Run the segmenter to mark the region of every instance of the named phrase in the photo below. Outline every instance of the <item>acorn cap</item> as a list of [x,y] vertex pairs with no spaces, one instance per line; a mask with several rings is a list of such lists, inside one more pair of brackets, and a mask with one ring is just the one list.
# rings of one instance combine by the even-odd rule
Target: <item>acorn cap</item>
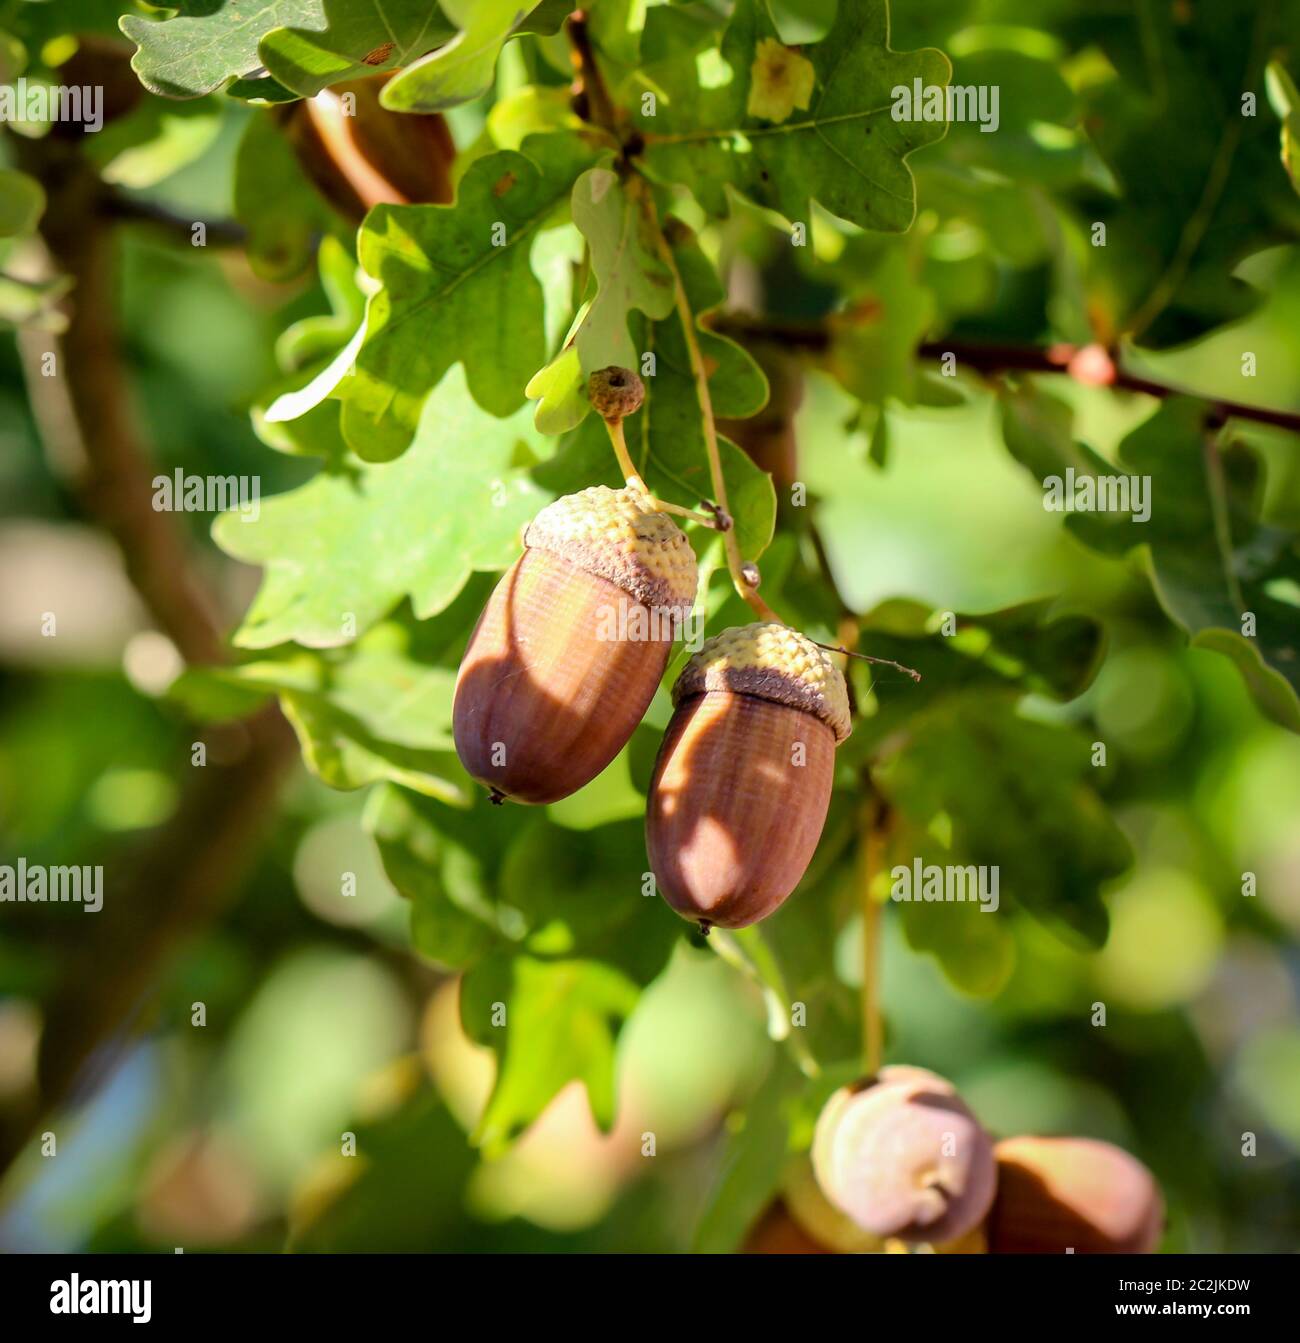
[[579,568],[609,580],[649,608],[674,607],[684,619],[694,605],[697,585],[696,557],[685,535],[667,515],[648,510],[646,496],[632,486],[620,490],[598,485],[560,498],[540,511],[524,532],[524,546],[557,554]]
[[852,727],[845,678],[823,649],[796,630],[777,623],[757,623],[729,629],[707,640],[688,662],[672,690],[675,706],[691,696],[714,691],[731,691],[766,699],[814,714],[833,730],[838,744],[848,738]]

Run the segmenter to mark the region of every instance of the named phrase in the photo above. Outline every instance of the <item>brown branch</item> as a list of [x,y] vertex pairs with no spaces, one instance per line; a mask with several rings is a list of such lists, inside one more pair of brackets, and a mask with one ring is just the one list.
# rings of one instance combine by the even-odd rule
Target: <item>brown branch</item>
[[[959,363],[987,376],[1016,372],[1078,376],[1070,366],[1083,347],[1064,345],[1044,347],[1019,344],[943,339],[923,342],[917,349],[919,358],[936,361],[951,353]],[[1209,402],[1214,420],[1243,419],[1300,433],[1300,411],[1284,411],[1222,398],[1209,397],[1192,390],[1158,382],[1124,370],[1113,353],[1108,353],[1112,375],[1103,381],[1080,380],[1155,397],[1186,396]],[[768,322],[733,313],[713,318],[710,328],[734,338],[775,340],[788,348],[802,350],[814,356],[825,354],[833,345],[837,326],[847,319],[838,316],[819,322]]]
[[244,247],[247,242],[247,230],[235,220],[221,218],[210,220],[188,219],[150,201],[128,197],[119,193],[110,193],[105,197],[104,214],[126,223],[139,223],[153,227],[173,240],[192,247],[193,229],[196,223],[203,223],[206,244],[229,247]]
[[591,41],[587,15],[584,10],[575,10],[568,19],[566,30],[572,50],[572,58],[585,106],[580,111],[581,118],[607,131],[622,143],[621,118],[597,63]]
[[[1078,350],[1070,346],[1044,348],[1013,345],[934,341],[921,344],[918,352],[922,358],[937,359],[948,353],[955,355],[959,364],[964,363],[988,376],[1017,371],[1064,374],[1070,374],[1069,363]],[[1114,361],[1114,376],[1100,385],[1156,397],[1185,396],[1207,401],[1215,418],[1221,422],[1234,418],[1250,420],[1300,433],[1300,413],[1271,409],[1227,399],[1208,397],[1195,391],[1155,381],[1126,371]]]
[[[193,571],[185,542],[171,514],[153,509],[153,466],[141,445],[115,318],[114,234],[104,221],[106,194],[92,169],[71,146],[55,141],[25,142],[24,167],[43,182],[49,201],[40,234],[56,266],[74,281],[64,336],[43,335],[47,348],[40,349],[40,334],[28,331],[22,344],[29,395],[51,461],[70,473],[84,508],[110,532],[122,552],[129,577],[159,628],[170,638],[188,663],[215,663],[226,657],[216,606]],[[52,355],[54,375],[46,377],[45,360]]]
[[60,1108],[88,1097],[114,1067],[133,1034],[149,1026],[156,984],[173,957],[222,913],[255,855],[283,778],[296,753],[294,736],[276,706],[269,706],[253,718],[207,735],[208,765],[194,768],[176,813],[146,846],[106,867],[102,910],[86,917],[86,939],[66,960],[57,989],[43,1007],[45,1015],[38,1058],[39,1099],[23,1113],[9,1117],[0,1138],[0,1173],[7,1169],[42,1123],[49,1125]]
[[[270,818],[281,779],[296,756],[293,733],[273,705],[245,722],[207,734],[208,764],[192,768],[176,812],[145,846],[106,867],[103,909],[85,923],[84,941],[68,955],[59,985],[47,1001],[38,1063],[39,1093],[24,1109],[6,1114],[0,1139],[0,1173],[60,1107],[78,1099],[130,1034],[147,1023],[150,996],[169,959],[218,915],[233,894]],[[214,603],[192,567],[188,546],[172,515],[152,508],[154,473],[128,400],[129,379],[115,319],[115,244],[104,189],[76,149],[52,139],[25,143],[23,167],[43,181],[49,202],[41,233],[49,254],[74,282],[65,335],[52,349],[44,332],[25,331],[22,342],[34,411],[52,463],[73,480],[86,511],[112,534],[123,554],[128,575],[157,624],[191,664],[224,661],[225,649]],[[57,375],[45,377],[41,356],[52,352]]]

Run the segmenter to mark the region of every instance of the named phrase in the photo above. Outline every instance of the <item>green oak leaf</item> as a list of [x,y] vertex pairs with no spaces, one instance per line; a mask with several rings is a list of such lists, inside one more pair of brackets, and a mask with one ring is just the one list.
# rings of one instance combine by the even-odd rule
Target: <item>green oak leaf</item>
[[[739,0],[714,63],[679,61],[662,73],[664,87],[649,116],[644,103],[634,103],[633,116],[646,142],[645,162],[660,179],[688,185],[711,215],[725,215],[727,185],[796,222],[809,223],[812,198],[832,213],[863,228],[894,232],[909,228],[915,212],[914,182],[905,158],[916,149],[943,137],[945,122],[892,119],[894,87],[947,86],[950,74],[949,60],[937,49],[895,54],[888,46],[888,0],[864,0],[839,6],[834,27],[820,43],[800,50],[783,46],[767,7],[754,0]],[[682,22],[658,7],[648,12],[643,50],[662,42],[658,28]]]
[[[1105,244],[1084,248],[1089,310],[1096,338],[1108,345],[1125,336],[1152,348],[1182,344],[1225,322],[1243,317],[1261,297],[1233,273],[1238,262],[1267,247],[1300,239],[1300,202],[1278,155],[1278,126],[1264,98],[1264,66],[1271,52],[1294,44],[1295,10],[1272,2],[1252,6],[1248,14],[1231,5],[1159,6],[1107,10],[1089,5],[1066,27],[1079,49],[1100,47],[1119,76],[1090,83],[1082,96],[1088,134],[1118,186],[1116,193],[1083,187],[1075,199],[1085,227],[1106,226]],[[1253,116],[1242,105],[1247,91],[1261,101]]]
[[[681,319],[675,309],[661,322],[634,314],[632,325],[634,343],[644,356],[653,355],[655,374],[647,379],[644,407],[625,425],[629,452],[648,483],[663,482],[666,496],[688,504],[711,497],[702,416]],[[673,254],[696,325],[696,334],[708,380],[712,411],[718,419],[744,419],[760,411],[768,398],[768,383],[759,365],[739,344],[708,329],[707,317],[723,303],[724,291],[716,271],[693,240],[681,235],[673,239]],[[738,495],[728,497],[746,558],[754,558],[769,543],[775,520],[775,498],[768,478],[760,471],[747,472],[735,458],[746,455],[730,444],[724,454],[724,474],[731,470],[737,478]]]
[[364,817],[365,828],[375,840],[388,878],[411,905],[412,940],[423,956],[448,969],[464,969],[476,963],[492,949],[517,943],[522,933],[519,913],[499,900],[496,885],[502,858],[512,836],[513,818],[490,806],[481,795],[472,796],[467,810],[427,796],[418,796],[401,787],[381,786],[369,796]]
[[[1122,441],[1118,454],[1124,469],[1150,477],[1151,521],[1129,524],[1129,543],[1148,545],[1153,586],[1162,606],[1198,645],[1225,654],[1236,664],[1260,708],[1281,725],[1300,732],[1300,609],[1294,596],[1300,576],[1300,535],[1265,524],[1258,515],[1263,472],[1258,458],[1247,447],[1230,442],[1220,448],[1208,443],[1204,403],[1174,397]],[[1245,635],[1243,616],[1253,615],[1253,633]]]
[[235,164],[234,197],[235,216],[247,230],[246,253],[255,274],[271,282],[284,282],[299,276],[310,264],[320,236],[336,228],[336,217],[305,176],[289,141],[271,114],[262,112],[251,115],[240,142]]
[[29,326],[35,329],[58,333],[62,333],[67,328],[67,317],[59,305],[73,287],[73,281],[68,276],[58,276],[48,280],[35,282],[18,279],[0,271],[0,328]]
[[912,240],[863,235],[849,239],[835,267],[848,298],[847,312],[834,315],[830,321],[831,343],[825,357],[825,366],[849,392],[865,403],[879,405],[891,398],[910,404],[917,398],[917,347],[935,320],[936,297],[922,276],[923,252]]
[[537,441],[527,413],[500,421],[482,411],[469,397],[460,370],[445,379],[427,405],[412,450],[398,462],[381,465],[346,462],[327,469],[299,489],[262,501],[256,520],[232,512],[214,524],[214,539],[233,557],[265,567],[262,584],[234,640],[240,647],[264,648],[290,640],[318,649],[346,644],[409,596],[418,619],[438,613],[454,599],[473,571],[505,568],[517,553],[520,529],[548,499],[513,462],[519,445]]
[[412,937],[422,953],[440,965],[466,967],[491,950],[505,947],[545,956],[582,956],[604,961],[641,985],[658,976],[680,934],[677,923],[659,902],[645,898],[641,816],[577,831],[557,823],[554,813],[495,808],[481,788],[472,788],[466,803],[389,788],[370,799],[366,827],[376,837],[389,879],[412,904]]
[[591,13],[589,22],[592,42],[596,50],[603,56],[623,66],[634,66],[639,59],[641,39],[647,7],[647,0],[600,0]]
[[810,1082],[784,1057],[778,1057],[760,1088],[727,1133],[721,1158],[714,1167],[716,1173],[706,1193],[692,1240],[693,1252],[735,1254],[777,1191],[794,1143],[791,1131],[796,1098],[807,1091]]
[[276,342],[276,357],[283,375],[261,393],[252,410],[253,427],[261,440],[275,450],[295,455],[316,455],[340,462],[348,453],[341,434],[339,407],[329,396],[350,365],[363,332],[365,299],[356,282],[356,262],[338,237],[328,236],[322,240],[317,259],[320,282],[332,311],[305,318],[288,327]]
[[[466,1249],[466,1237],[482,1224],[471,1220],[465,1211],[466,1191],[479,1158],[465,1142],[463,1130],[433,1089],[426,1086],[403,1098],[398,1108],[347,1121],[348,1130],[356,1133],[359,1151],[366,1153],[364,1163],[337,1154],[328,1158],[348,1170],[330,1198],[304,1199],[294,1213],[285,1250],[292,1253],[400,1253],[414,1246],[451,1245]],[[440,1154],[437,1161],[428,1160],[431,1152]]]
[[952,835],[944,863],[998,868],[1000,910],[974,914],[987,922],[1000,918],[1011,905],[1021,907],[1057,932],[1068,929],[1095,947],[1104,941],[1108,923],[1100,886],[1123,872],[1131,861],[1129,845],[1087,780],[1092,773],[1088,743],[1072,729],[1018,717],[1012,699],[977,688],[943,696],[913,714],[895,753],[872,767],[873,782],[913,828],[929,831],[942,820]]
[[[1072,470],[1074,482],[1116,475],[1116,467],[1087,445],[1074,439],[1072,432],[1073,412],[1070,406],[1035,382],[1025,380],[1013,389],[1003,389],[999,395],[1003,437],[1010,454],[1046,488],[1064,490]],[[1063,512],[1065,527],[1086,544],[1100,550],[1118,551],[1129,545],[1129,515],[1109,512]]]
[[456,33],[435,0],[267,0],[256,7],[239,0],[216,0],[161,22],[130,14],[121,19],[120,28],[139,48],[132,62],[143,83],[153,92],[173,98],[192,98],[229,84],[236,97],[283,101],[285,97],[313,95],[332,84],[408,65],[448,42]]
[[492,145],[500,149],[519,150],[527,136],[566,130],[573,131],[581,129],[583,123],[572,110],[572,94],[565,88],[534,85],[527,85],[513,93],[497,99],[487,116],[486,128]]
[[594,371],[611,365],[635,369],[640,365],[639,352],[633,345],[627,324],[634,309],[657,321],[666,318],[675,305],[672,275],[657,255],[639,195],[621,184],[617,174],[605,168],[593,168],[582,175],[574,185],[571,208],[574,223],[587,241],[597,293],[583,308],[561,353],[530,380],[525,394],[539,400],[536,425],[542,433],[555,434],[575,427],[591,409],[586,394],[587,379]]
[[[1014,455],[1042,480],[1075,466],[1077,480],[1086,475],[1132,476],[1145,480],[1150,516],[1145,522],[1127,514],[1077,513],[1066,515],[1066,525],[1082,542],[1103,553],[1120,554],[1136,546],[1148,546],[1151,579],[1158,600],[1171,618],[1191,636],[1193,644],[1227,655],[1237,666],[1260,708],[1281,725],[1300,732],[1300,614],[1288,593],[1300,577],[1300,539],[1294,531],[1270,527],[1259,518],[1261,470],[1257,457],[1243,445],[1215,446],[1205,422],[1207,405],[1187,397],[1171,397],[1121,442],[1114,467],[1071,438],[1071,412],[1064,403],[1038,390],[1024,388],[1004,399],[1004,432]],[[1253,616],[1254,633],[1244,635],[1244,616]]]
[[180,15],[160,22],[128,14],[120,19],[120,30],[138,46],[131,64],[147,89],[164,97],[189,98],[212,92],[234,78],[249,74],[263,65],[258,46],[265,35],[275,29],[292,26],[305,31],[324,32],[328,23],[323,0],[266,0],[252,5],[235,0],[225,0],[215,7],[206,4],[201,15]]
[[46,208],[46,194],[38,181],[24,173],[9,169],[0,169],[0,238],[14,237],[30,233],[36,228]]
[[608,1132],[615,1115],[615,1047],[619,1028],[636,1007],[640,995],[637,985],[614,967],[591,959],[546,960],[503,952],[488,957],[466,973],[461,989],[461,1021],[468,1035],[497,1054],[498,1066],[495,1086],[471,1140],[490,1154],[499,1153],[527,1128],[565,1086],[576,1079],[585,1086],[595,1121]]
[[510,415],[524,402],[524,385],[546,358],[542,285],[530,267],[529,250],[536,234],[565,210],[574,182],[598,154],[577,136],[558,134],[528,138],[524,154],[502,150],[478,159],[461,179],[455,204],[445,207],[379,205],[369,213],[359,238],[361,267],[381,286],[369,301],[366,335],[353,372],[339,387],[345,437],[354,451],[368,460],[383,461],[399,456],[409,444],[427,396],[451,366],[462,363],[474,400],[496,416]]
[[1092,617],[1058,611],[1050,598],[985,613],[949,613],[906,599],[887,600],[861,619],[859,647],[865,654],[899,663],[921,673],[919,684],[890,667],[853,662],[849,670],[860,704],[872,704],[872,712],[862,714],[842,752],[844,762],[867,761],[907,725],[916,712],[957,693],[1034,694],[1065,702],[1076,698],[1091,684],[1104,658],[1106,643],[1103,627]]
[[[964,993],[978,997],[993,997],[1004,988],[1018,960],[1016,939],[1006,917],[984,911],[979,900],[958,903],[914,901],[894,903],[906,940],[912,948],[935,957],[949,981]],[[938,845],[928,832],[905,817],[895,825],[891,840],[886,877],[892,879],[895,868],[901,866],[915,872],[914,863],[918,858],[924,866],[943,867],[956,861],[952,853]],[[887,899],[887,887],[876,898]]]
[[265,697],[276,694],[298,737],[306,765],[328,786],[349,791],[385,780],[459,808],[469,805],[474,787],[456,757],[450,730],[455,673],[452,668],[428,663],[410,649],[411,632],[394,622],[377,626],[351,649],[314,652],[287,646],[263,657],[223,667],[187,669],[169,691],[169,697],[199,718],[219,720],[246,715]]
[[[713,496],[701,413],[680,319],[675,308],[660,322],[634,311],[630,324],[633,346],[642,353],[638,365],[644,376],[645,398],[642,408],[624,422],[627,447],[640,475],[660,498],[692,507]],[[701,250],[674,222],[668,231],[675,236],[673,253],[697,326],[697,337],[708,378],[713,412],[718,419],[743,419],[756,413],[767,401],[768,383],[759,365],[739,344],[706,328],[708,315],[723,302],[723,290],[716,271]],[[719,437],[720,456],[737,538],[744,558],[757,559],[772,540],[777,503],[771,480],[736,444]],[[561,453],[535,473],[542,484],[562,494],[590,483],[622,484],[602,421],[591,416],[563,440]]]
[[303,96],[312,96],[330,85],[407,66],[451,40],[456,32],[435,0],[323,0],[324,32],[315,26],[275,28],[263,37],[259,47],[260,59],[271,76],[284,86]]
[[222,129],[222,104],[215,98],[181,104],[144,97],[129,114],[111,122],[89,139],[86,152],[99,168],[102,179],[114,185],[134,189],[148,189],[201,158],[217,139]]
[[441,111],[480,96],[490,90],[501,48],[510,37],[525,32],[552,33],[573,6],[550,1],[533,7],[525,0],[442,0],[442,8],[457,30],[455,37],[439,49],[409,65],[386,86],[382,102],[393,110],[424,113]]
[[1281,139],[1281,152],[1283,164],[1296,191],[1300,193],[1300,92],[1281,61],[1271,61],[1266,69],[1266,80],[1270,101],[1282,122]]

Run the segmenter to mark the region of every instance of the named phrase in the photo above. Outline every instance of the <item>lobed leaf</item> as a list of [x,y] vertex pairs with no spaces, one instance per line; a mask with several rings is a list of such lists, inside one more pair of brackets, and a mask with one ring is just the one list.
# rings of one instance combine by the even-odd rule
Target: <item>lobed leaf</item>
[[[727,185],[796,222],[810,223],[810,202],[814,199],[832,213],[863,228],[894,232],[909,228],[915,213],[914,181],[905,160],[915,150],[942,137],[945,122],[893,119],[894,89],[920,80],[923,86],[947,86],[951,66],[937,49],[898,54],[889,48],[888,0],[863,0],[839,5],[834,27],[821,42],[802,50],[783,45],[768,8],[754,0],[739,0],[715,61],[679,59],[666,63],[661,74],[662,96],[634,108],[634,119],[646,142],[645,162],[662,180],[687,184],[710,214],[725,216]],[[671,9],[655,8],[647,14],[643,51],[654,53],[673,42],[695,43],[699,32]]]
[[575,181],[600,155],[574,135],[556,134],[528,138],[524,154],[500,150],[474,162],[461,181],[454,206],[378,206],[370,212],[360,234],[359,252],[363,269],[380,287],[369,302],[365,340],[357,356],[355,372],[340,385],[345,437],[357,455],[372,461],[391,460],[407,450],[426,399],[452,365],[463,364],[468,388],[479,405],[496,416],[510,416],[524,401],[523,387],[545,358],[542,285],[529,266],[529,247],[537,233],[563,213]]

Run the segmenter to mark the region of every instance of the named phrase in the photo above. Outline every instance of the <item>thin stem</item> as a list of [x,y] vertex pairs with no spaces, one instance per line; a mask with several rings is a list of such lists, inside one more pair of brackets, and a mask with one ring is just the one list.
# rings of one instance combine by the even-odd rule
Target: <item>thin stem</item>
[[895,661],[866,654],[849,649],[845,647],[825,644],[817,642],[815,645],[825,650],[879,665],[884,665],[895,669],[905,674],[918,683],[922,680],[921,673],[917,670]]
[[645,495],[653,511],[681,516],[715,530],[723,530],[714,516],[661,500],[648,487],[637,471],[628,451],[622,418],[605,418],[604,420],[620,469],[628,486],[637,490]]
[[881,867],[886,841],[886,807],[873,796],[863,807],[861,817],[859,892],[863,922],[862,937],[862,973],[861,1002],[864,1075],[871,1077],[879,1071],[883,1057],[883,1027],[880,1009],[880,955],[882,902],[873,896],[872,886]]
[[[731,515],[722,468],[711,396],[692,311],[682,278],[670,245],[652,207],[646,213],[653,225],[659,254],[672,276],[676,308],[682,329],[700,410],[714,498],[719,509],[730,519]],[[759,596],[755,585],[747,577],[733,526],[722,531],[728,570],[736,592],[763,620],[783,624],[781,617]]]
[[1213,517],[1215,540],[1229,593],[1238,613],[1245,611],[1245,601],[1232,558],[1233,545],[1228,508],[1227,489],[1224,478],[1222,460],[1214,435],[1208,432],[1203,435],[1203,452],[1206,468],[1208,491]]
[[643,490],[646,488],[628,452],[622,418],[614,419],[605,418],[604,422],[621,472],[628,485],[634,485]]

